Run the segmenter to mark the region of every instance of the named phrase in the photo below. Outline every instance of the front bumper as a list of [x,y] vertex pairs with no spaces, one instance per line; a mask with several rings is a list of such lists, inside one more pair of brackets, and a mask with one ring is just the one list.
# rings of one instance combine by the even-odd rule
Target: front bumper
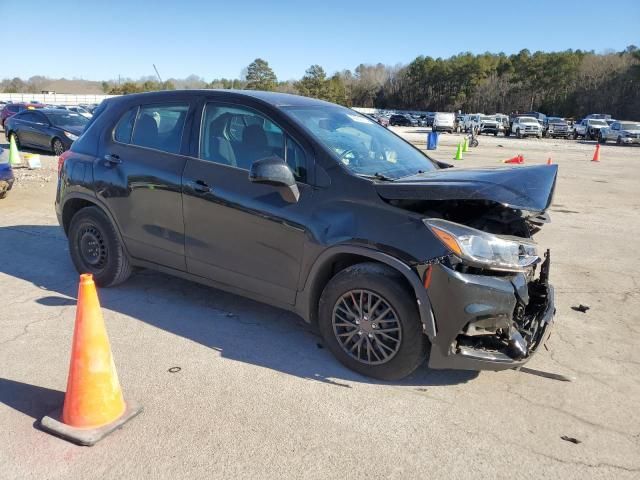
[[640,144],[640,137],[621,137],[621,142],[625,144]]
[[502,276],[497,276],[461,273],[441,264],[432,266],[431,281],[428,291],[436,323],[437,333],[433,339],[428,367],[436,369],[501,370],[514,368],[525,364],[548,337],[555,312],[554,290],[547,280],[550,259],[548,255],[540,270],[540,278],[536,280],[527,279],[524,273]]

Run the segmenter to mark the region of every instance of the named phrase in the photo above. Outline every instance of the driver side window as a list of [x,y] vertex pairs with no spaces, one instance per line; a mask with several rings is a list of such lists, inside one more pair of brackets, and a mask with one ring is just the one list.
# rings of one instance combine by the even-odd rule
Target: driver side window
[[204,109],[200,134],[199,151],[199,158],[237,168],[249,170],[253,162],[263,158],[276,156],[286,161],[293,172],[296,180],[304,182],[306,178],[306,163],[303,150],[291,139],[285,134],[281,128],[260,112],[247,107],[211,102],[206,104]]

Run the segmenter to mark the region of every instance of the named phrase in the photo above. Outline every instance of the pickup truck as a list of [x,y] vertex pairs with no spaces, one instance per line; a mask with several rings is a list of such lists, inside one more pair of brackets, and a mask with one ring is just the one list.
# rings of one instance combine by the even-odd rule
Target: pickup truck
[[598,137],[599,143],[605,144],[608,141],[615,141],[618,145],[627,144],[625,145],[640,144],[640,122],[622,121],[615,121],[609,126],[601,128],[598,133]]
[[522,116],[517,116],[512,119],[511,128],[511,132],[516,134],[517,138],[522,138],[528,136],[535,136],[541,139],[542,135],[542,128],[539,122],[535,117]]
[[543,136],[548,137],[554,138],[559,137],[567,138],[569,134],[569,126],[567,122],[562,118],[558,117],[547,117],[545,120],[543,129],[544,127]]
[[492,134],[495,136],[497,136],[500,130],[501,124],[496,118],[495,116],[480,115],[479,134]]
[[577,139],[581,137],[585,139],[595,140],[595,139],[599,138],[599,131],[600,129],[608,126],[607,122],[603,119],[585,118],[580,122],[574,125],[573,138]]

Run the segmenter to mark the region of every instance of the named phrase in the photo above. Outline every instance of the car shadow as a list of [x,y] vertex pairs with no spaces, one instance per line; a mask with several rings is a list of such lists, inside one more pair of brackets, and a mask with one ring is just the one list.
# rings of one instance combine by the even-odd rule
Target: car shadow
[[[302,319],[295,314],[199,284],[149,270],[143,270],[133,276],[125,283],[116,287],[100,289],[99,294],[102,307],[128,316],[217,351],[224,358],[245,362],[299,377],[350,388],[349,382],[414,386],[434,386],[464,383],[476,377],[478,372],[446,370],[430,370],[424,364],[407,378],[397,382],[381,382],[362,376],[341,365],[323,345],[322,341]],[[75,304],[78,276],[69,257],[66,238],[61,228],[56,226],[16,225],[0,227],[0,245],[21,245],[8,256],[6,247],[0,265],[0,272],[32,283],[45,293],[35,302],[48,308]]]

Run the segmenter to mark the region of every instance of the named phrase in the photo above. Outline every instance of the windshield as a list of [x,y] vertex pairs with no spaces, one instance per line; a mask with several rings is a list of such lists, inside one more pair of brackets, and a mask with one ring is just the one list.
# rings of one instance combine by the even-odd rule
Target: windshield
[[534,118],[530,117],[521,117],[520,119],[520,123],[536,123],[537,125],[538,121]]
[[88,119],[80,114],[69,111],[65,112],[47,113],[47,116],[53,125],[57,127],[63,128],[84,128],[88,122]]
[[549,123],[566,123],[564,119],[557,117],[550,117],[548,120]]
[[495,121],[495,118],[490,116],[482,116],[480,117],[481,121]]
[[608,124],[603,120],[589,120],[589,124],[591,125],[602,126],[607,126]]
[[346,108],[337,106],[307,106],[305,107],[285,107],[284,110],[291,116],[322,144],[329,149],[342,164],[355,174],[367,176],[383,176],[394,179],[436,169],[436,165],[424,154],[382,126]]
[[634,123],[628,122],[630,123],[625,122],[620,124],[621,129],[626,130],[640,130],[640,123]]

